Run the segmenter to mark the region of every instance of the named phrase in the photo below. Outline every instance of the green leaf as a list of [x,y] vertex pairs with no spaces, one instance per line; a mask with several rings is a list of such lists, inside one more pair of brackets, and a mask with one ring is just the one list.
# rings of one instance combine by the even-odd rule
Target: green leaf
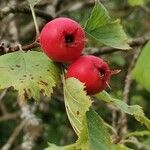
[[143,142],[144,146],[145,144],[146,150],[150,150],[150,136]]
[[111,97],[106,91],[102,91],[102,92],[94,96],[99,100],[102,100],[108,103],[111,103],[121,110],[126,113],[134,116],[136,120],[143,124],[145,124],[145,125],[150,131],[150,120],[147,118],[146,118],[144,113],[142,109],[143,108],[138,105],[130,105],[132,106],[127,105],[124,101],[117,99]]
[[129,5],[134,6],[143,5],[149,2],[150,2],[150,0],[128,0]]
[[113,150],[134,150],[132,149],[131,149],[121,144],[113,144],[112,149]]
[[102,4],[97,0],[93,9],[90,17],[87,22],[85,26],[85,30],[87,34],[88,35],[104,44],[115,48],[122,49],[130,49],[130,48],[127,42],[127,37],[121,25],[119,20],[113,21],[111,19],[108,13],[108,12]]
[[27,0],[30,4],[30,5],[34,7],[37,3],[41,1],[42,0]]
[[149,61],[150,55],[150,40],[143,49],[139,57],[134,69],[132,73],[133,74],[133,78],[140,84],[149,91],[150,91],[150,77],[149,79],[150,73],[150,65]]
[[74,78],[68,78],[67,80],[63,79],[64,89],[64,93],[65,105],[68,117],[72,126],[78,136],[81,131],[82,127],[82,122],[85,115],[86,111],[88,111],[91,104],[92,103],[89,96],[87,96],[85,91],[84,90],[84,84],[82,83],[78,80]]
[[139,131],[131,132],[124,136],[124,138],[128,138],[134,136],[136,136],[141,137],[150,135],[150,131],[146,130],[142,131]]
[[101,150],[99,149],[106,150],[110,150],[111,148],[111,143],[110,136],[107,130],[107,126],[106,128],[105,123],[103,120],[94,110],[90,109],[91,110],[86,113],[86,119],[83,121],[85,121],[83,125],[83,129],[80,135],[76,145],[77,147],[77,149],[88,150]]
[[111,143],[110,136],[108,132],[104,122],[103,120],[95,111],[91,110],[86,113],[87,127],[88,131],[88,135],[89,141],[91,148],[91,150],[110,150],[111,146],[110,148]]
[[21,99],[25,99],[26,95],[29,98],[33,97],[35,99],[39,99],[40,97],[40,92],[41,92],[45,95],[50,96],[56,83],[60,78],[60,74],[58,66],[53,62],[46,57],[42,52],[29,51],[27,52],[20,51],[12,53],[11,53],[0,56],[0,89],[8,88],[13,86],[15,90],[18,90],[18,93],[21,98]]
[[48,147],[43,150],[76,150],[75,145],[75,144],[70,145],[66,146],[58,146],[54,144],[50,144],[49,142],[49,147]]

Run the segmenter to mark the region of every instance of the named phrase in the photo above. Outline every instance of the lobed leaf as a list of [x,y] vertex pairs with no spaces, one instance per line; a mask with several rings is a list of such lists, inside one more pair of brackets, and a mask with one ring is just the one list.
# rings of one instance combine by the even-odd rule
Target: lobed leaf
[[87,34],[88,35],[104,44],[115,48],[122,49],[130,49],[130,47],[127,42],[127,37],[121,25],[119,20],[113,21],[111,19],[108,12],[102,4],[97,0],[93,9],[91,15],[88,20],[85,26],[85,30]]
[[144,113],[142,109],[143,108],[138,105],[130,105],[132,106],[127,105],[124,101],[117,99],[112,98],[106,91],[102,91],[102,92],[94,96],[99,100],[102,100],[108,103],[111,103],[121,110],[126,113],[134,116],[136,120],[143,124],[145,124],[145,125],[150,131],[150,120],[147,118],[146,118]]
[[0,89],[8,88],[10,87],[14,87],[14,89],[18,91],[18,93],[22,100],[26,98],[26,97],[31,98],[32,96],[35,100],[40,98],[40,92],[41,92],[45,95],[50,96],[53,90],[53,88],[59,80],[60,78],[60,71],[57,65],[52,61],[47,58],[42,52],[29,51],[27,52],[19,51],[0,56]]

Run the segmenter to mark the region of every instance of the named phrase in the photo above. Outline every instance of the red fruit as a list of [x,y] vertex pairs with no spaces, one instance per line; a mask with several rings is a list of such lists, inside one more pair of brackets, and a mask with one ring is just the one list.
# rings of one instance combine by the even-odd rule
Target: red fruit
[[76,78],[82,82],[85,83],[85,90],[86,90],[88,94],[95,94],[105,89],[108,85],[109,80],[111,75],[111,71],[107,63],[102,59],[101,58],[89,55],[85,55],[80,57],[69,66],[67,72],[66,76],[67,78],[72,77]]
[[53,60],[59,62],[70,62],[79,57],[81,53],[84,48],[85,42],[85,35],[84,31],[80,25],[76,22],[75,21],[68,18],[56,18],[45,25],[42,30],[40,36],[40,43],[43,50],[46,55]]

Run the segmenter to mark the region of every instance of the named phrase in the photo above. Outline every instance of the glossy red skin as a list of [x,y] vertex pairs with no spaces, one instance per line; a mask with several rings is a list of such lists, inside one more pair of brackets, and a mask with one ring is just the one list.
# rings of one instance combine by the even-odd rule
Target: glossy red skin
[[[51,59],[57,62],[70,62],[79,57],[81,53],[84,48],[85,44],[85,35],[84,31],[80,25],[78,23],[71,19],[67,18],[56,18],[45,25],[42,30],[40,36],[40,44],[45,54]],[[71,43],[66,43],[65,40],[65,36],[69,34],[73,34],[74,36],[74,41]]]
[[[80,57],[69,66],[67,70],[66,76],[67,78],[72,77],[76,78],[82,82],[85,83],[85,90],[86,90],[88,94],[95,94],[103,90],[107,87],[111,74],[111,72],[109,67],[107,63],[102,59],[101,58],[89,55],[85,55]],[[103,76],[101,72],[100,74],[100,69],[104,70],[105,72],[105,74]]]

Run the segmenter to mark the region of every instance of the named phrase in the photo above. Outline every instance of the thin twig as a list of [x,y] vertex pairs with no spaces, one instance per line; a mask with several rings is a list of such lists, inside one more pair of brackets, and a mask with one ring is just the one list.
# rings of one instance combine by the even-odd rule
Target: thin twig
[[25,124],[25,120],[23,120],[15,129],[10,137],[7,142],[2,148],[1,150],[9,150],[16,139],[18,135],[19,135],[23,128]]
[[14,120],[19,116],[19,112],[14,112],[16,113],[7,113],[4,115],[0,117],[0,122],[10,120]]
[[2,100],[6,94],[7,90],[6,88],[5,91],[4,89],[0,96],[0,109],[4,115],[5,114],[7,113],[7,110]]
[[[109,47],[103,47],[99,49],[95,49],[97,50],[93,51],[94,48],[89,48],[91,49],[84,52],[86,53],[95,55],[99,55],[111,53],[118,51],[127,52],[120,49],[117,49]],[[144,35],[143,37],[137,38],[134,39],[129,42],[129,45],[133,48],[138,46],[142,46],[149,40],[150,36],[149,34]],[[4,43],[3,42],[0,46],[0,52],[3,54],[10,52],[18,51],[19,49],[19,47],[18,46],[12,47],[5,47]],[[28,45],[22,46],[22,50],[26,51],[30,50],[34,48],[36,48],[40,46],[39,42],[36,41]]]
[[[124,89],[123,94],[123,98],[126,103],[130,102],[129,101],[129,93],[131,88],[132,80],[132,71],[135,65],[137,59],[141,51],[139,46],[138,48],[135,48],[137,49],[133,51],[135,51],[133,55],[133,58],[128,68],[128,72],[126,76]],[[127,131],[127,118],[125,113],[123,112],[121,112],[120,117],[118,123],[119,121],[118,129],[120,129],[120,134],[122,134],[122,135],[126,133]]]
[[[0,20],[1,20],[5,17],[9,15],[11,13],[15,13],[13,14],[20,13],[27,14],[31,15],[31,10],[25,6],[20,5],[17,5],[13,6],[8,6],[4,8],[1,10],[0,11]],[[36,16],[37,16],[46,20],[52,20],[53,18],[51,15],[45,12],[38,9],[35,9],[35,12]]]

